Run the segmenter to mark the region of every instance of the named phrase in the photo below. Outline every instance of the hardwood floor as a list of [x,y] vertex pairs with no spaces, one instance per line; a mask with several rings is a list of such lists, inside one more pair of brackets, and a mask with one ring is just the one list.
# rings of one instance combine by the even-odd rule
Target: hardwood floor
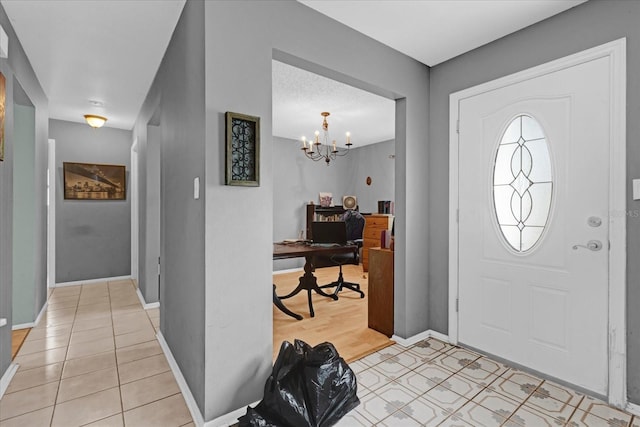
[[[303,320],[299,321],[290,317],[273,307],[273,357],[276,358],[282,342],[286,340],[291,342],[295,339],[300,339],[313,346],[326,341],[332,343],[347,362],[351,362],[395,343],[384,335],[367,327],[367,273],[363,273],[361,265],[345,265],[342,270],[346,281],[359,283],[366,296],[361,299],[357,293],[347,289],[340,292],[338,301],[313,293],[314,318],[310,318],[306,292],[304,291],[293,297],[283,301],[290,310],[303,316]],[[273,279],[278,294],[283,295],[294,289],[302,272],[294,272],[274,275]],[[334,281],[338,276],[338,267],[319,268],[313,273],[318,279],[318,283],[325,284]]]
[[26,328],[24,329],[20,329],[12,331],[12,360],[15,358],[31,329],[32,328]]

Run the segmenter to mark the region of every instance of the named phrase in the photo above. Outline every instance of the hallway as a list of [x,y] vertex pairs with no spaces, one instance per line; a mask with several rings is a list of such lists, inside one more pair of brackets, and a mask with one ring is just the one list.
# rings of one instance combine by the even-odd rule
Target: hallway
[[20,366],[0,403],[0,423],[3,427],[24,426],[164,426],[193,426],[189,411],[155,335],[159,327],[159,309],[143,310],[131,280],[93,284],[55,288],[50,296],[47,310],[37,327],[32,329],[14,361]]

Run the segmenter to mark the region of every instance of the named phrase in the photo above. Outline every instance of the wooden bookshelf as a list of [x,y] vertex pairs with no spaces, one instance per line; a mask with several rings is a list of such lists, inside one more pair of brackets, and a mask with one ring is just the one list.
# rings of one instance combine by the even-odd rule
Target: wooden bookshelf
[[313,240],[311,227],[311,223],[315,221],[341,221],[345,210],[342,206],[322,207],[320,205],[308,204],[306,211],[306,240]]

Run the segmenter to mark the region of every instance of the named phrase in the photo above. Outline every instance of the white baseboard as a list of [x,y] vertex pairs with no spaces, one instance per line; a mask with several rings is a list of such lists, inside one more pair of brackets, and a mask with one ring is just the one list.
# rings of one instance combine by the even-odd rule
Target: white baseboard
[[35,320],[35,326],[37,326],[39,324],[42,317],[45,314],[48,307],[48,301],[46,301],[43,306]]
[[122,276],[103,278],[95,279],[91,279],[76,281],[57,283],[51,287],[53,288],[70,286],[83,285],[93,284],[98,283],[115,281],[126,280],[130,280],[132,276],[128,275],[129,276]]
[[24,329],[33,328],[37,325],[36,324],[35,322],[29,322],[27,323],[12,325],[12,331]]
[[637,416],[640,416],[640,405],[635,404],[628,402],[626,408],[627,411]]
[[441,333],[432,330],[428,330],[408,338],[404,338],[394,335],[390,338],[400,345],[404,347],[409,347],[423,340],[430,338],[435,338],[442,341],[449,343],[449,337]]
[[43,306],[39,313],[34,322],[30,322],[21,324],[14,325],[12,326],[12,330],[16,330],[30,328],[36,327],[38,325],[48,306],[48,300]]
[[11,363],[3,375],[0,379],[0,399],[2,398],[18,368],[18,364],[14,363]]
[[[188,386],[184,377],[177,364],[165,339],[159,330],[156,336],[165,355],[178,384],[192,417],[196,427],[228,427],[237,424],[238,418],[246,413],[246,407],[240,408],[210,421],[204,422],[203,416],[200,412],[196,402]],[[252,407],[258,404],[258,401],[250,404]]]
[[449,336],[438,332],[437,331],[429,330],[429,337],[437,339],[446,343],[450,343]]
[[175,377],[184,398],[196,427],[204,427],[204,419],[193,396],[181,371],[175,359],[172,354],[167,342],[159,330],[156,335],[156,336],[163,351],[167,359],[169,365]]
[[141,303],[144,309],[146,310],[160,307],[160,302],[146,303],[146,302],[139,288],[136,288],[136,292]]
[[298,272],[303,271],[303,268],[301,267],[297,268],[287,269],[274,271],[273,270],[272,275],[277,275],[295,272]]

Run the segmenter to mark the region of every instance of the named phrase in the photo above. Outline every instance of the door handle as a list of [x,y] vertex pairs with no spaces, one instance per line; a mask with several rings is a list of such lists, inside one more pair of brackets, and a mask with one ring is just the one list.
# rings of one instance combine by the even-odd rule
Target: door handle
[[597,240],[589,240],[586,245],[574,245],[572,249],[576,250],[580,247],[582,247],[588,249],[592,251],[598,251],[602,249],[603,245],[601,241]]

